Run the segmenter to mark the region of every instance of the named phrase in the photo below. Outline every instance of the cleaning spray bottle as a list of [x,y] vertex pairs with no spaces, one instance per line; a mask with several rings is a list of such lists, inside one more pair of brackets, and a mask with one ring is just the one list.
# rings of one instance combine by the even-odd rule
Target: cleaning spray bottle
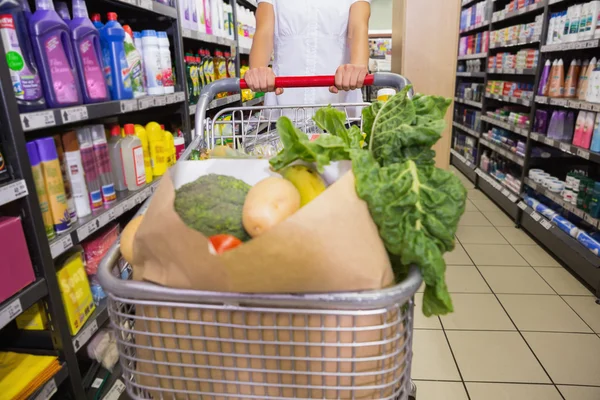
[[100,35],[104,66],[106,74],[105,75],[112,100],[120,100],[133,99],[133,93],[131,75],[126,56],[124,43],[126,34],[122,26],[117,20],[118,17],[116,13],[111,12],[107,14],[108,20],[106,24],[100,31]]
[[84,0],[72,0],[73,14],[73,19],[69,24],[72,42],[75,53],[75,57],[84,103],[88,104],[109,101],[110,97],[104,76],[104,67],[102,61],[102,54],[100,42],[100,35],[97,29],[89,18],[87,8]]
[[125,49],[128,65],[130,69],[133,92],[134,97],[137,98],[148,95],[144,83],[144,76],[141,52],[137,50],[134,40],[133,32],[129,24],[122,27],[126,31],[125,40]]
[[83,100],[79,83],[75,69],[76,65],[74,53],[70,39],[70,32],[68,26],[55,11],[51,0],[36,0],[36,11],[31,17],[29,24],[37,63],[40,68],[46,101],[49,107],[56,108],[82,104]]
[[36,63],[28,31],[27,12],[29,6],[25,0],[0,0],[0,37],[2,41],[7,63],[9,67],[9,73],[20,112],[27,112],[39,110],[46,108],[42,84]]

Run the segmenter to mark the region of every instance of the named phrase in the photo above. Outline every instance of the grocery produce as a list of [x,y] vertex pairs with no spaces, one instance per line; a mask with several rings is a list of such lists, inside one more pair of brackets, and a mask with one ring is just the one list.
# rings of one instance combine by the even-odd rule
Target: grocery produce
[[133,260],[134,256],[133,251],[133,242],[136,234],[143,219],[143,215],[139,215],[141,216],[136,217],[129,222],[121,234],[120,239],[120,250],[123,257],[128,263],[133,264]]
[[293,184],[300,194],[301,198],[301,207],[305,206],[326,190],[326,184],[319,174],[311,168],[304,165],[294,165],[284,169],[281,173],[284,178]]
[[242,222],[242,211],[246,197],[251,188],[248,184],[236,178],[220,175],[210,174],[202,176],[196,180],[183,186],[176,191],[174,209],[185,224],[208,237],[220,234],[230,234],[244,242],[250,238],[244,229]]
[[300,209],[301,205],[301,195],[294,185],[287,180],[279,177],[269,177],[256,184],[249,192],[244,204],[243,211],[243,224],[245,229],[252,237],[256,237],[262,234],[286,219]]
[[209,239],[209,249],[213,255],[219,255],[229,250],[236,248],[242,244],[242,241],[231,235],[223,234],[212,236]]
[[315,163],[320,171],[331,162],[341,160],[351,160],[356,181],[357,195],[367,203],[372,217],[387,248],[397,280],[403,279],[411,265],[419,266],[426,285],[423,302],[423,311],[426,316],[447,314],[453,310],[452,304],[445,281],[445,268],[444,253],[453,250],[459,220],[465,209],[466,199],[466,190],[457,177],[450,172],[435,168],[433,159],[436,154],[431,148],[440,138],[445,125],[443,119],[452,100],[440,97],[417,95],[409,99],[409,86],[384,103],[376,102],[363,111],[363,129],[367,135],[367,149],[361,147],[362,133],[355,127],[345,128],[346,114],[331,107],[320,109],[314,117],[315,122],[330,134],[321,136],[312,142],[285,117],[279,119],[277,126],[284,148],[270,163],[275,170],[282,170],[296,160]]

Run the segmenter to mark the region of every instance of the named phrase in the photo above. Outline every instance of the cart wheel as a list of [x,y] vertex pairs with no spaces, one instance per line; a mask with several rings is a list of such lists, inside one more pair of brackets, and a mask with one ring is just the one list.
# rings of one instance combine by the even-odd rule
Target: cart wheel
[[409,400],[416,400],[417,388],[416,384],[412,381],[411,382],[411,391],[409,396]]

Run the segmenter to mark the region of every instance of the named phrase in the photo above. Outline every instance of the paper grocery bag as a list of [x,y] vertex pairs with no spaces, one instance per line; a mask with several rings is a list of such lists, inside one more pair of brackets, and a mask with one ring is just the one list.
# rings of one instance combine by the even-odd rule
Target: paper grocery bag
[[[397,306],[363,313],[359,316],[343,312],[312,310],[313,305],[303,305],[304,310],[236,306],[234,310],[215,299],[215,304],[162,307],[150,305],[136,307],[135,341],[137,362],[136,381],[146,387],[156,398],[241,399],[263,396],[273,398],[349,398],[372,399],[389,397],[396,389],[393,382],[404,371],[400,366],[407,356],[406,322]],[[266,160],[211,160],[179,163],[177,167],[163,177],[134,240],[134,277],[173,288],[221,292],[252,293],[299,293],[348,292],[379,289],[393,284],[393,275],[387,253],[365,203],[356,196],[353,173],[329,177],[334,183],[320,196],[288,219],[261,236],[220,256],[209,254],[207,239],[200,233],[186,226],[173,209],[175,189],[205,174],[212,173],[234,176],[252,185],[272,174]]]

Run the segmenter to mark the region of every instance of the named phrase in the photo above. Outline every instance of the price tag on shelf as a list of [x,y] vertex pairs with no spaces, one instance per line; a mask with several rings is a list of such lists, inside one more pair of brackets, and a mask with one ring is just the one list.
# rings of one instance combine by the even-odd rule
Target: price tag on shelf
[[24,180],[19,180],[19,181],[12,183],[0,188],[0,205],[2,205],[25,196],[28,194],[27,186]]
[[136,100],[125,100],[120,102],[120,105],[121,113],[127,113],[135,111],[138,109],[138,101]]
[[157,96],[153,99],[155,99],[154,104],[155,107],[161,107],[166,105],[167,103],[167,101],[166,96],[162,95],[161,96]]
[[64,123],[71,123],[89,119],[88,118],[88,111],[86,106],[76,107],[66,108],[61,110],[61,116]]
[[50,246],[52,258],[55,259],[66,251],[73,247],[73,243],[72,238],[70,233],[64,237],[52,243],[51,248]]
[[131,4],[132,5],[137,6],[137,1],[135,0],[119,0],[125,3]]
[[144,9],[149,10],[153,10],[153,4],[152,0],[139,0],[139,6]]
[[149,97],[142,98],[138,100],[138,109],[141,110],[147,109],[153,107],[154,107],[155,101],[154,96],[147,96]]
[[542,218],[541,215],[534,211],[532,211],[531,215],[532,219],[533,219],[537,222],[539,222],[541,219]]
[[509,193],[508,189],[504,189],[503,188],[502,193],[505,197],[509,197],[510,195],[510,191]]
[[169,94],[165,96],[166,104],[174,104],[176,101],[176,94]]
[[100,223],[99,218],[95,218],[95,219],[86,224],[78,229],[77,228],[77,233],[78,241],[80,242],[94,233],[101,227]]
[[54,378],[53,378],[45,384],[43,388],[40,392],[35,398],[34,400],[49,400],[57,391],[57,387]]
[[539,138],[539,137],[538,133],[534,132],[532,132],[531,131],[530,136],[532,139],[532,140],[536,140],[536,142]]
[[546,136],[544,136],[543,141],[546,144],[552,146],[554,146],[554,141],[553,139]]
[[573,214],[574,214],[580,218],[582,218],[583,219],[586,214],[581,210],[575,206],[573,208]]
[[552,227],[552,223],[547,220],[543,218],[540,222],[540,223],[546,230],[550,230]]
[[578,154],[576,155],[587,160],[589,160],[590,156],[590,153],[587,151],[583,149],[580,149],[578,148],[576,153]]
[[175,93],[176,97],[176,102],[184,102],[185,100],[185,93],[183,92],[177,92],[179,93]]
[[48,110],[46,111],[42,111],[23,114],[20,115],[22,126],[24,131],[29,131],[37,129],[55,126],[56,122],[53,110]]
[[518,197],[515,195],[514,194],[510,194],[509,196],[509,200],[514,203],[516,203],[518,201]]
[[588,214],[586,212],[583,219],[589,224],[594,227],[598,227],[598,220],[595,219]]
[[186,28],[182,29],[182,35],[183,37],[192,38],[192,31],[189,29],[184,29]]
[[570,152],[571,148],[571,146],[570,145],[566,143],[560,142],[559,145],[559,149],[564,152]]
[[564,99],[550,99],[550,103],[553,105],[565,107],[568,106],[568,101]]
[[103,400],[118,400],[122,394],[125,390],[125,384],[119,379],[117,379],[108,393],[104,396]]
[[73,344],[76,352],[87,343],[93,335],[98,329],[98,325],[97,320],[94,319],[88,326],[84,327],[74,339]]
[[3,309],[0,313],[0,329],[4,328],[4,327],[18,316],[23,311],[20,299],[15,299]]

